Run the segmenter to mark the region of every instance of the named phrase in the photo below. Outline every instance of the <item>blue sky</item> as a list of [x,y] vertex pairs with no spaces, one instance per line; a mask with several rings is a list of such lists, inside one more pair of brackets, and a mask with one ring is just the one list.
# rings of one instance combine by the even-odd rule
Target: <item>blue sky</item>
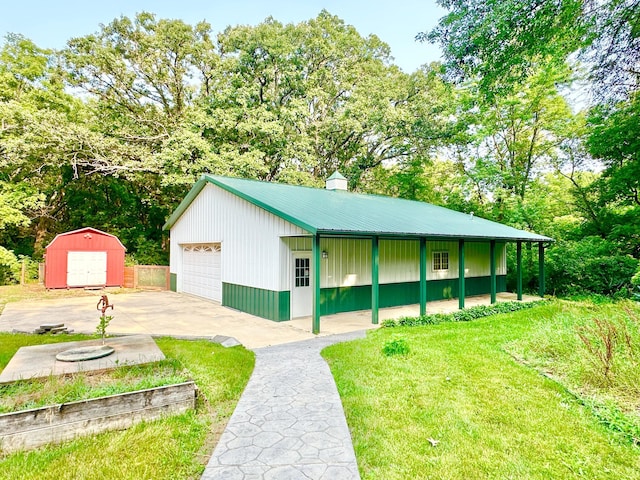
[[97,32],[100,24],[106,24],[120,15],[132,16],[139,11],[149,11],[162,18],[179,18],[190,24],[205,20],[211,24],[214,32],[221,32],[226,26],[241,24],[254,25],[271,16],[283,23],[295,23],[315,17],[323,8],[352,25],[364,36],[374,34],[390,45],[396,63],[406,72],[412,72],[421,65],[439,59],[441,51],[434,45],[418,43],[414,39],[416,33],[431,29],[446,12],[435,4],[435,0],[273,0],[269,1],[249,0],[115,0],[82,1],[75,0],[3,0],[0,15],[0,36],[4,37],[9,32],[22,34],[44,48],[62,48],[68,39]]

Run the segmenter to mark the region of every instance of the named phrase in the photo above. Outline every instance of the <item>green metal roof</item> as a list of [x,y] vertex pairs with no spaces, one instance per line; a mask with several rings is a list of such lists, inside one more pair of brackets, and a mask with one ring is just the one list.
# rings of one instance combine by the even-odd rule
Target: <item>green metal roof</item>
[[553,239],[456,211],[422,202],[389,197],[323,189],[209,175],[203,175],[167,221],[164,228],[171,228],[208,182],[217,186],[296,225],[312,234],[356,236],[424,237],[448,239],[495,240],[518,240],[538,242],[549,242]]

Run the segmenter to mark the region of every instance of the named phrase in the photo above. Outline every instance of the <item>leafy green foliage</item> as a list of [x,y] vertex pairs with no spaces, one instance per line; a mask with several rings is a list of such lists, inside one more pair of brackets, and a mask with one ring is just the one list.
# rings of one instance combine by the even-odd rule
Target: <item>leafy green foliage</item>
[[546,259],[547,269],[547,286],[549,290],[557,295],[567,295],[581,293],[599,293],[607,295],[618,295],[627,296],[631,286],[631,279],[638,267],[638,260],[628,255],[616,254],[617,249],[614,243],[598,237],[586,237],[578,241],[568,241],[560,242],[549,249]]
[[20,263],[17,257],[12,251],[0,246],[0,285],[4,285],[12,283],[18,283],[20,276]]
[[101,315],[98,324],[96,328],[96,334],[100,336],[102,340],[103,346],[105,342],[106,332],[110,322],[113,318],[113,316]]
[[598,402],[586,399],[583,404],[588,407],[600,422],[612,431],[618,433],[631,444],[640,446],[640,423],[634,420],[632,416],[623,412],[613,402]]
[[433,325],[450,322],[464,322],[498,314],[513,312],[534,307],[542,302],[513,302],[502,302],[491,305],[480,305],[459,310],[449,314],[440,313],[423,315],[418,317],[402,317],[398,319],[388,319],[382,322],[382,327],[399,327],[429,325]]
[[440,43],[445,55],[449,74],[454,81],[471,78],[479,78],[483,90],[489,95],[515,92],[515,86],[528,77],[544,62],[558,62],[562,64],[567,56],[582,46],[587,39],[589,21],[581,15],[583,2],[576,0],[564,0],[556,2],[523,0],[439,0],[439,4],[450,11],[431,32],[418,34],[419,39]]
[[416,102],[407,102],[415,88],[415,81],[390,64],[389,48],[374,35],[364,38],[351,26],[323,10],[316,18],[294,25],[284,25],[272,18],[254,27],[246,26],[229,27],[219,36],[222,72],[212,77],[213,91],[203,99],[206,114],[204,136],[208,141],[217,165],[223,165],[234,173],[246,177],[316,186],[338,168],[350,181],[352,186],[358,186],[364,173],[385,161],[403,157],[412,147],[406,143],[406,124],[415,121]]
[[382,349],[382,353],[387,357],[396,356],[403,356],[408,354],[410,350],[407,341],[402,338],[394,339],[386,342]]

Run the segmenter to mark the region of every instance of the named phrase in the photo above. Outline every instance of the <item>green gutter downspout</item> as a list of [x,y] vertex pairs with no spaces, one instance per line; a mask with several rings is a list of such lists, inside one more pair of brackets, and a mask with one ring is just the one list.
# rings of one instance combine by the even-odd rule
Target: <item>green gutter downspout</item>
[[427,301],[426,282],[427,269],[426,258],[426,238],[422,237],[420,239],[420,283],[419,287],[420,314],[421,316],[426,315],[426,305]]
[[320,251],[320,235],[316,233],[313,237],[312,246],[312,264],[313,280],[312,300],[313,304],[312,311],[312,331],[314,335],[320,333]]
[[522,241],[517,241],[517,281],[517,300],[522,301]]
[[464,239],[459,239],[458,251],[459,261],[459,309],[464,309],[465,299],[465,269],[464,246]]
[[379,310],[379,240],[378,236],[373,236],[372,239],[372,300],[371,304],[372,312],[372,324],[378,324]]
[[497,292],[496,281],[496,241],[491,239],[490,244],[490,303],[492,304],[496,303]]
[[539,242],[539,293],[540,297],[544,297],[545,291],[545,280],[544,257],[544,244],[541,242]]

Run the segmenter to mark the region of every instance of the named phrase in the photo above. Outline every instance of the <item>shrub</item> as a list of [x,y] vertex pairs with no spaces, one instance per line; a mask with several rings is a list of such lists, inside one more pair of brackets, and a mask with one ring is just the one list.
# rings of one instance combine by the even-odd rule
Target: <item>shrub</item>
[[472,307],[447,314],[440,313],[423,315],[418,317],[401,317],[396,320],[385,320],[381,326],[387,328],[405,326],[411,326],[432,325],[449,322],[469,321],[496,314],[514,312],[520,310],[531,308],[543,302],[542,300],[534,302],[503,302],[490,305],[481,305]]
[[560,242],[549,249],[546,259],[547,273],[547,289],[557,295],[571,295],[583,293],[591,293],[609,295],[628,296],[631,289],[631,279],[638,266],[638,261],[629,255],[618,254],[615,244],[599,237],[586,237],[578,241],[570,241]]
[[639,264],[638,268],[635,273],[631,280],[631,283],[633,287],[633,294],[632,292],[633,297],[636,301],[640,301],[640,266]]
[[21,265],[20,262],[13,251],[0,246],[0,285],[6,285],[20,282]]
[[388,357],[398,355],[407,355],[409,352],[409,347],[405,339],[394,339],[386,342],[382,350],[383,354]]

